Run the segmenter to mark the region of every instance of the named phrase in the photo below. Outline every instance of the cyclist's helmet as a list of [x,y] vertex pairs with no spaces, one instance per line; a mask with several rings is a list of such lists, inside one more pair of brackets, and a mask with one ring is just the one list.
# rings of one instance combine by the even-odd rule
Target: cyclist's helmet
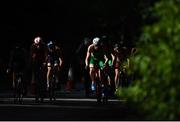
[[93,44],[98,45],[100,44],[100,38],[99,37],[95,37],[93,40]]
[[54,49],[54,45],[55,46],[53,42],[54,41],[50,41],[47,45],[49,49]]
[[36,44],[39,44],[41,40],[41,37],[36,37],[34,40],[35,45]]
[[114,45],[114,49],[119,49],[119,44],[115,43]]

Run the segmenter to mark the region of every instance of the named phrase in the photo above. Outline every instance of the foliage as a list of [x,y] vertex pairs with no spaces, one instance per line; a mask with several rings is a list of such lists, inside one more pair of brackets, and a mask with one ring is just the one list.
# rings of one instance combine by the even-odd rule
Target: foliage
[[137,46],[139,50],[137,55],[132,59],[133,67],[133,72],[138,76],[130,88],[120,89],[117,93],[119,96],[124,97],[131,101],[137,102],[144,111],[148,111],[147,119],[153,120],[157,119],[158,120],[177,120],[180,114],[180,84],[179,86],[180,78],[180,44],[179,42],[180,38],[180,0],[160,0],[154,4],[151,8],[147,8],[150,13],[150,17],[155,20],[153,23],[144,25],[142,29],[142,33],[140,37],[139,42],[137,42]]

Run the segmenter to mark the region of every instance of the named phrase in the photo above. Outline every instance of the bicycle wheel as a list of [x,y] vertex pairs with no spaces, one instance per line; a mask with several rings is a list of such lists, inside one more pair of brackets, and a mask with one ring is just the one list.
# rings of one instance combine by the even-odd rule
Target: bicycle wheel
[[23,81],[21,74],[18,78],[18,99],[19,103],[22,103],[23,101],[23,88],[22,79]]
[[102,96],[103,104],[107,104],[108,102],[108,90],[106,85],[103,85],[102,88]]
[[54,73],[50,81],[49,88],[49,98],[52,103],[52,100],[56,101],[54,100],[56,100],[55,97],[55,78]]
[[15,78],[15,82],[14,95],[14,102],[16,103],[17,102],[22,103],[23,99],[23,89],[22,78],[22,74],[21,73],[17,73],[15,77],[17,78]]
[[98,103],[101,103],[102,94],[102,90],[100,81],[97,81],[96,84],[96,98]]

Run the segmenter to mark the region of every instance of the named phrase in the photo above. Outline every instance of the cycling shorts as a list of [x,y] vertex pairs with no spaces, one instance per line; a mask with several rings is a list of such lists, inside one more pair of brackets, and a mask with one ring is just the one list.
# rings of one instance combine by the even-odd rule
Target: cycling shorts
[[100,68],[104,66],[104,62],[102,60],[94,59],[95,58],[91,56],[89,64],[91,64],[95,66],[96,68]]
[[56,58],[54,58],[49,55],[48,58],[47,63],[48,67],[54,66],[58,66],[59,64],[59,60]]

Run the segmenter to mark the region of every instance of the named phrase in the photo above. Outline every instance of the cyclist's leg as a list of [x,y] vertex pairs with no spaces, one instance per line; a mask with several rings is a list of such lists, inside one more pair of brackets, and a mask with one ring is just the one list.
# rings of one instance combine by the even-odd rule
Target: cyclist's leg
[[37,68],[35,73],[34,74],[34,86],[35,98],[35,102],[39,102],[39,80],[38,76],[39,76],[38,72],[38,68]]
[[106,104],[107,103],[110,91],[109,89],[110,83],[110,76],[108,74],[108,70],[107,69],[103,69],[100,74],[101,76],[100,75],[101,79],[101,83],[102,87],[101,85],[102,89],[101,87],[102,91],[102,97],[101,95],[103,102],[103,104]]
[[43,76],[43,67],[41,66],[39,70],[38,77],[38,95],[40,99],[40,102],[43,102],[44,98],[45,94],[44,96],[45,88],[45,84]]
[[114,77],[115,83],[115,85],[116,91],[119,86],[119,82],[120,70],[119,68],[115,68],[115,79]]
[[18,82],[17,86],[18,90],[18,96],[19,102],[22,102],[23,96],[23,74],[21,70],[19,73],[18,71]]
[[18,101],[19,102],[23,102],[21,101],[22,99],[21,100],[22,94],[22,77],[23,75],[21,70],[18,66],[15,71],[15,85],[16,93],[16,97]]
[[56,83],[56,77],[57,77],[55,73],[57,72],[54,72],[54,76],[52,80],[51,87],[52,92],[51,90],[52,93],[50,94],[53,96],[51,96],[54,101],[57,99],[55,99],[55,95]]
[[54,63],[54,67],[55,81],[55,87],[56,89],[59,82],[59,70],[60,72],[59,67],[59,63],[60,62],[56,61]]
[[13,87],[12,85],[13,89],[13,92],[14,102],[18,101],[17,100],[17,83],[16,79],[17,81],[16,76],[16,72],[14,71],[12,72],[13,82]]
[[99,67],[97,70],[97,76],[99,81],[102,81],[103,77],[102,73]]
[[101,97],[102,93],[101,89],[102,87],[101,86],[100,75],[100,71],[97,67],[95,70],[96,76],[95,75],[96,81],[96,94],[97,102],[100,103],[101,103]]
[[42,80],[41,71],[41,64],[38,64],[35,71],[36,71],[35,74],[35,101],[38,102],[39,102],[39,98],[41,98],[41,86],[42,88],[41,84]]
[[56,60],[54,63],[54,66],[52,70],[53,70],[52,73],[52,75],[54,75],[52,80],[51,87],[52,93],[52,97],[54,100],[55,101],[56,100],[55,95],[55,91],[57,87],[57,85],[59,81],[59,76],[58,75],[59,71],[58,67],[59,69],[58,65],[59,67],[58,63],[59,64]]
[[119,82],[120,78],[119,80],[120,72],[120,62],[116,62],[115,64],[114,71],[115,75],[114,73],[114,80],[115,86],[115,90],[117,90],[119,86]]
[[48,96],[51,102],[52,98],[52,95],[53,91],[52,93],[53,87],[53,79],[54,81],[53,76],[53,67],[49,65],[47,68],[48,69],[47,72],[47,84],[46,82],[47,86],[47,90]]
[[53,59],[50,55],[48,55],[47,64],[47,74],[46,75],[47,81],[46,85],[48,87],[46,87],[48,91],[50,84],[50,79],[51,81],[50,76],[52,73]]
[[40,101],[43,102],[44,100],[45,95],[46,91],[46,83],[47,85],[46,81],[46,77],[45,79],[46,75],[45,72],[46,74],[45,70],[46,72],[45,67],[46,66],[41,66],[39,73],[39,93]]
[[55,84],[56,80],[55,82],[56,78],[55,69],[54,64],[53,66],[49,65],[48,64],[49,68],[48,66],[47,80],[48,78],[47,82],[49,85],[48,92],[50,101],[52,102],[52,99],[56,100],[55,99]]
[[90,68],[89,72],[91,80],[91,90],[93,90],[94,92],[95,88],[95,74],[96,76],[95,71],[94,64],[90,64],[89,67]]
[[95,76],[96,78],[95,74],[96,76],[95,71],[95,61],[93,57],[91,57],[89,63],[89,72],[91,80],[91,90],[94,91],[95,91],[96,87],[95,82]]
[[47,66],[47,76],[46,74],[47,78],[47,81],[46,86],[47,84],[47,89],[49,89],[50,83],[50,75],[52,74],[52,70],[51,63],[48,63]]

